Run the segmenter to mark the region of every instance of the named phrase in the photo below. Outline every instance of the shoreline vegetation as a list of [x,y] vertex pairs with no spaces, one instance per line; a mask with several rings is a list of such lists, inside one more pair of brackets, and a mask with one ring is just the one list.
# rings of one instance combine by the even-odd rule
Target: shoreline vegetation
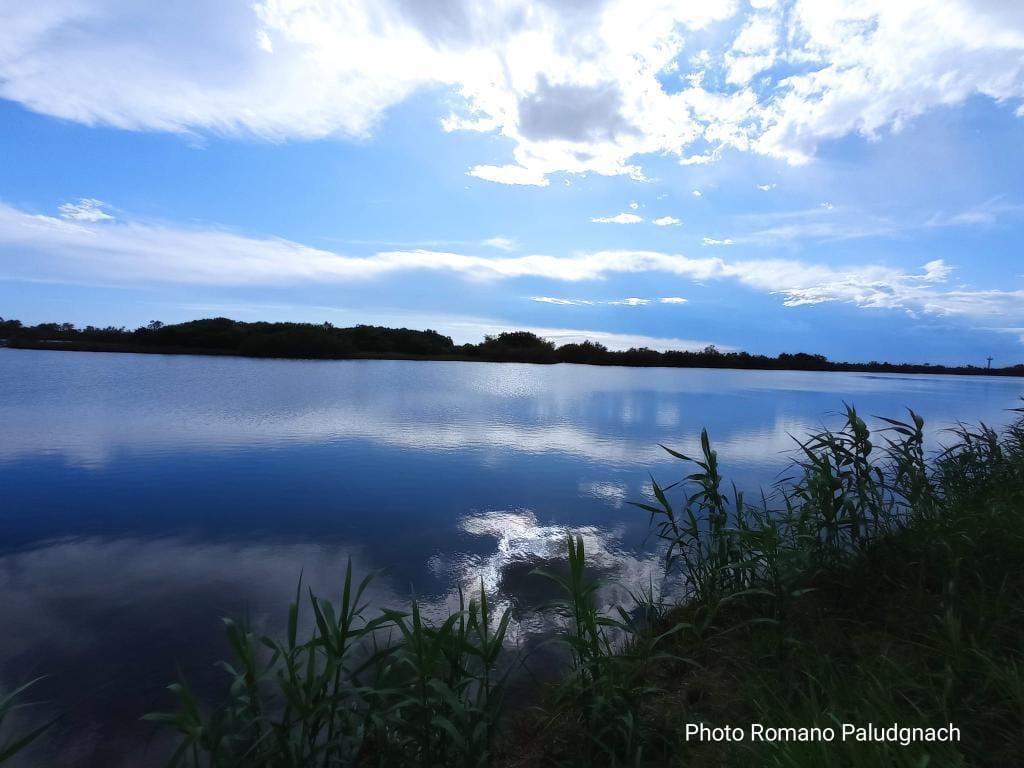
[[398,610],[367,605],[365,590],[371,576],[359,581],[349,564],[334,602],[299,586],[288,614],[286,638],[259,637],[239,621],[224,621],[233,658],[223,664],[223,691],[215,701],[201,701],[185,682],[169,686],[177,707],[145,717],[180,736],[174,766],[249,768],[335,766],[686,766],[887,767],[1024,765],[1024,415],[1000,433],[984,425],[951,429],[944,449],[926,452],[923,420],[912,411],[873,433],[853,407],[847,406],[843,428],[808,436],[796,445],[791,472],[755,500],[726,485],[708,434],[702,433],[700,454],[692,457],[664,448],[681,463],[672,483],[650,482],[654,501],[632,504],[648,517],[662,555],[665,586],[632,593],[633,604],[601,608],[582,537],[566,540],[567,564],[530,577],[551,582],[561,596],[547,605],[564,661],[553,682],[533,679],[533,706],[507,704],[510,680],[526,666],[523,651],[506,642],[515,621],[482,588],[443,620],[426,620],[415,600]]
[[884,362],[851,363],[831,361],[821,354],[783,353],[775,357],[732,351],[724,352],[711,345],[699,351],[660,351],[642,347],[615,352],[596,342],[569,343],[559,346],[528,331],[506,332],[486,337],[481,343],[456,345],[451,338],[432,330],[397,329],[365,325],[343,328],[329,324],[245,322],[216,318],[166,325],[157,320],[137,329],[86,326],[80,329],[69,323],[46,323],[28,327],[17,320],[0,318],[0,342],[12,348],[74,351],[214,355],[296,359],[392,359],[534,363],[541,364],[568,363],[612,366],[743,369],[1013,376],[1024,376],[1024,363],[998,368]]

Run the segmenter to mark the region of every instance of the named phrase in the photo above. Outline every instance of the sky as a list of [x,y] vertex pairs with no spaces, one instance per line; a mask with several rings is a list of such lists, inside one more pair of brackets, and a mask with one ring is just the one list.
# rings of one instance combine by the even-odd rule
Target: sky
[[0,317],[126,327],[215,316],[432,328],[465,343],[502,330],[529,329],[560,343],[588,338],[610,346],[821,353],[832,359],[1011,365],[1024,361],[1024,6],[1012,0],[533,0],[178,0],[39,0],[0,2]]

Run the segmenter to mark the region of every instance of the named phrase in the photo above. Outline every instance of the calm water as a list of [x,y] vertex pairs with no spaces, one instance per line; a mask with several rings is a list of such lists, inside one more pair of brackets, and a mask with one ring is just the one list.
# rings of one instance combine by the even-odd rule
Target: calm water
[[726,471],[748,488],[771,482],[786,465],[790,439],[835,418],[845,399],[866,414],[897,415],[909,404],[938,429],[961,419],[1002,425],[1024,391],[1024,381],[1015,379],[650,369],[375,361],[313,362],[0,350],[0,618],[0,681],[8,686],[45,672],[52,677],[38,691],[66,716],[47,754],[34,753],[36,764],[113,767],[154,764],[163,744],[137,716],[169,703],[163,691],[179,664],[202,684],[216,678],[209,668],[224,652],[217,616],[247,614],[258,628],[275,633],[301,569],[317,591],[332,593],[349,556],[359,571],[383,569],[373,595],[383,604],[396,604],[415,589],[436,613],[447,610],[457,585],[485,584],[516,609],[523,643],[544,624],[529,608],[544,596],[527,572],[559,555],[566,532],[584,534],[594,564],[611,582],[606,599],[622,597],[620,583],[644,582],[658,570],[644,515],[624,502],[645,499],[648,472],[667,482],[678,479],[681,467],[658,448],[658,443],[693,452],[701,426],[707,427]]

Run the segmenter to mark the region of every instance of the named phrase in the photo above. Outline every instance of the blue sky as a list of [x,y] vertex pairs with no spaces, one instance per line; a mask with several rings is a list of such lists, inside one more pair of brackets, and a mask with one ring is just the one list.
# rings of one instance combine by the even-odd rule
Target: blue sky
[[120,326],[212,316],[432,327],[465,342],[508,328],[531,328],[559,342],[590,337],[617,348],[718,346],[759,352],[808,351],[843,359],[1013,364],[1024,359],[1024,6],[978,0],[939,2],[712,0],[698,4],[585,0],[334,3],[322,0],[158,4],[111,0],[44,0],[0,9],[0,317]]

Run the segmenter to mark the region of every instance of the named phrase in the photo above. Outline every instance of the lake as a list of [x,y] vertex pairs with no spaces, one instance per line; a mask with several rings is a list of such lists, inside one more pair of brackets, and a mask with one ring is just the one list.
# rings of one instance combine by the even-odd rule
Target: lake
[[137,717],[172,702],[163,689],[181,667],[204,690],[219,679],[211,664],[226,655],[218,617],[246,615],[257,630],[278,633],[300,574],[318,592],[334,595],[348,557],[360,573],[381,569],[372,589],[374,602],[395,607],[414,592],[435,615],[453,606],[457,588],[484,585],[516,612],[520,643],[544,631],[544,619],[530,610],[546,596],[527,573],[560,557],[566,533],[583,534],[593,567],[606,579],[605,600],[623,600],[628,587],[658,581],[658,553],[647,537],[647,516],[627,503],[647,500],[650,473],[665,483],[680,479],[683,467],[657,445],[694,452],[701,427],[707,427],[725,473],[748,491],[772,483],[787,466],[793,438],[821,425],[838,426],[844,400],[863,413],[901,417],[909,405],[926,418],[935,447],[956,420],[1004,425],[1024,392],[1024,380],[1008,378],[602,367],[407,361],[280,361],[233,358],[0,350],[0,617],[0,681],[7,687],[47,673],[35,696],[65,717],[32,764],[115,767],[158,763],[166,742]]

